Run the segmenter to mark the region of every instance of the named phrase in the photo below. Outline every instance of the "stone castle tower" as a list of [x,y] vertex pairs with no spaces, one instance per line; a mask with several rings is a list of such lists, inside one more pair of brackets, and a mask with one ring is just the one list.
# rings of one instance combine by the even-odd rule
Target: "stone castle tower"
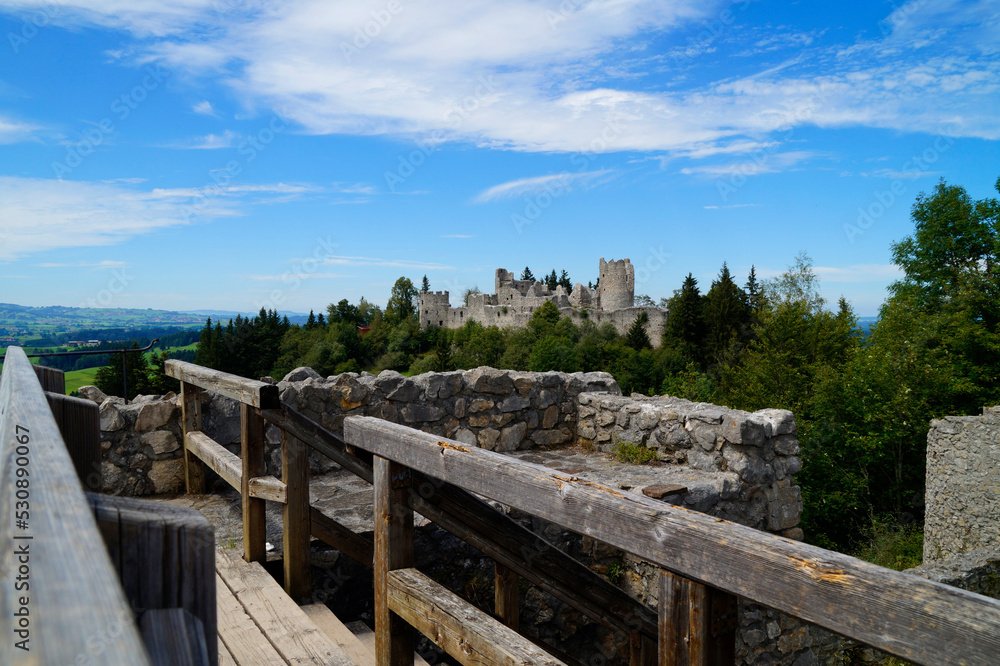
[[634,268],[627,257],[622,260],[607,262],[602,256],[599,267],[599,298],[600,306],[604,311],[620,310],[634,307]]

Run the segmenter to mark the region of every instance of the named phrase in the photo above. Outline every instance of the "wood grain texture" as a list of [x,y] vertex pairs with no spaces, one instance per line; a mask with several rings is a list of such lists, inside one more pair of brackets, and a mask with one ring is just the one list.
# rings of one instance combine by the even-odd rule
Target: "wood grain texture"
[[783,611],[908,660],[923,664],[992,664],[1000,653],[1000,602],[908,574],[892,571],[843,555],[643,497],[622,492],[546,468],[369,417],[349,416],[345,421],[346,442],[549,521],[566,526],[696,581]]
[[[217,661],[210,661],[204,629],[199,619],[182,609],[151,609],[144,612],[140,621],[140,630],[153,666],[213,666]],[[216,640],[214,632],[211,639]]]
[[[456,486],[414,473],[413,488],[408,499],[412,508],[445,529],[466,541],[494,560],[512,569],[532,583],[609,628],[627,633],[638,629],[648,640],[656,641],[657,621],[655,613],[614,585],[540,537],[494,509],[477,497]],[[344,439],[287,405],[278,410],[261,410],[267,421],[297,436],[313,448],[368,482],[372,481],[372,463],[346,451]]]
[[165,374],[176,379],[233,399],[243,404],[247,404],[257,408],[271,409],[279,407],[280,403],[277,385],[269,384],[206,368],[195,364],[174,359],[167,359],[165,366]]
[[349,557],[369,568],[373,567],[374,551],[374,545],[373,538],[360,535],[325,514],[316,507],[310,507],[310,527],[312,535],[320,539]]
[[321,631],[351,658],[358,666],[375,666],[375,653],[362,643],[336,616],[328,607],[323,604],[302,605],[302,609]]
[[211,659],[215,660],[216,609],[214,528],[202,514],[192,509],[134,498],[88,493],[87,500],[96,518],[112,560],[126,589],[126,598],[134,610],[182,608],[199,619],[211,640],[206,645]]
[[77,473],[79,479],[85,490],[99,492],[102,488],[100,433],[100,417],[98,404],[88,400],[46,391],[45,395]]
[[[149,664],[133,617],[74,468],[32,366],[21,348],[9,347],[0,380],[0,516],[0,571],[6,572],[6,582],[0,586],[0,622],[6,636],[0,643],[0,664],[76,663],[80,655],[94,664]],[[29,592],[29,651],[17,649],[14,619],[24,592]],[[16,501],[28,501],[27,526],[24,530],[15,528]],[[17,591],[14,586],[22,564],[28,568],[30,590]],[[117,630],[114,638],[109,637],[109,628]]]
[[237,666],[237,663],[225,645],[220,637],[217,637],[216,642],[218,654],[218,666]]
[[62,395],[65,395],[65,375],[64,371],[58,369],[36,364],[32,366],[41,386],[44,391]]
[[522,666],[526,664],[541,666],[565,665],[534,644],[415,569],[408,568],[388,572],[388,588],[390,608],[462,664],[473,665]]
[[[242,463],[239,457],[201,432],[193,432],[186,436],[186,445],[189,451],[215,472],[231,486],[239,491],[242,487]],[[286,502],[286,488],[283,482],[269,475],[249,479],[249,495],[254,498],[282,503]]]
[[495,595],[494,604],[495,615],[503,624],[514,631],[519,631],[519,585],[520,579],[516,572],[500,563],[495,563],[494,588]]
[[221,576],[217,576],[216,583],[218,602],[218,634],[232,660],[240,666],[256,666],[266,664],[283,664],[287,663],[264,635],[243,606],[226,584]]
[[376,663],[380,666],[411,666],[414,650],[414,640],[413,629],[397,615],[390,611],[388,595],[388,576],[391,571],[412,566],[414,557],[413,544],[413,513],[405,501],[410,485],[409,469],[376,456],[374,460],[374,565],[373,569],[374,587],[374,612],[376,643]]
[[295,437],[282,432],[282,473],[284,485],[287,490],[286,501],[283,507],[283,548],[284,586],[287,594],[299,602],[311,593],[311,568],[310,546],[311,540],[309,478],[309,463],[305,444]]
[[244,557],[248,562],[266,562],[266,509],[264,500],[252,497],[249,480],[266,475],[265,454],[264,423],[257,409],[247,404],[240,404],[241,422],[241,460],[242,466],[241,487]]
[[[259,563],[243,561],[236,549],[217,551],[217,571],[227,587],[285,661],[295,664],[323,664],[333,666],[354,666],[352,660],[317,628],[305,613],[284,592],[281,587],[263,568]],[[232,653],[233,647],[229,641],[225,641]]]
[[188,494],[203,494],[205,490],[204,464],[194,455],[189,450],[187,444],[189,434],[202,431],[201,389],[195,385],[181,381],[181,413],[182,437],[185,443],[184,453],[186,490]]

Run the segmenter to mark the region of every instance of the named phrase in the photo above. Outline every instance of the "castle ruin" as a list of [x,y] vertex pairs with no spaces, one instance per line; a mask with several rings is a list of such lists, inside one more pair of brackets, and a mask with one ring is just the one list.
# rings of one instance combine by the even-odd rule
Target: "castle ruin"
[[646,306],[634,307],[634,268],[628,258],[608,262],[600,258],[598,287],[592,290],[578,282],[569,295],[561,284],[552,290],[543,282],[514,279],[514,274],[502,267],[495,270],[495,294],[470,294],[467,306],[451,307],[449,291],[419,293],[419,319],[421,327],[436,326],[444,328],[461,328],[469,319],[485,326],[512,327],[526,327],[534,312],[546,302],[553,302],[562,314],[569,317],[578,325],[587,319],[598,325],[610,322],[620,334],[624,335],[639,315],[645,312],[648,318],[646,331],[653,346],[658,348],[669,312],[664,308]]

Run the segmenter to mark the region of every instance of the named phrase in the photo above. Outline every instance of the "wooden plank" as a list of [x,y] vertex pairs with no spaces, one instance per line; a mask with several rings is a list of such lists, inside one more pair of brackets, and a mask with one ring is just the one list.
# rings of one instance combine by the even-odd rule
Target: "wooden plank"
[[79,478],[85,489],[94,492],[100,492],[102,487],[100,435],[100,418],[98,405],[92,401],[46,391],[45,395]]
[[389,607],[462,664],[482,664],[518,666],[525,664],[544,666],[565,665],[543,650],[415,569],[407,568],[388,572]]
[[515,631],[519,630],[519,587],[520,579],[516,572],[500,563],[495,563],[495,572],[494,581],[495,593],[494,606],[495,616],[506,626]]
[[414,637],[412,628],[397,615],[391,612],[388,597],[388,576],[391,571],[413,566],[413,514],[405,500],[410,484],[409,469],[376,456],[374,460],[374,611],[376,642],[376,661],[379,666],[411,666],[414,649]]
[[374,652],[368,649],[336,616],[325,604],[311,604],[300,607],[306,614],[328,638],[336,644],[359,666],[375,666],[375,659]]
[[[199,619],[206,631],[206,636],[216,636],[215,563],[214,528],[202,514],[192,509],[133,498],[87,493],[87,499],[94,512],[122,581],[128,581],[127,601],[135,609],[183,608]],[[214,638],[207,646],[210,659],[216,659]]]
[[186,490],[188,494],[203,494],[205,490],[204,464],[195,456],[191,452],[188,447],[188,437],[193,433],[202,431],[201,398],[201,389],[194,385],[181,381],[181,413],[182,437],[185,444],[184,450]]
[[1000,602],[903,573],[892,571],[843,555],[640,496],[631,495],[543,467],[369,417],[349,416],[345,421],[346,442],[446,481],[454,482],[474,492],[604,542],[684,576],[777,609],[908,660],[924,664],[990,664],[1000,652]]
[[[186,437],[186,445],[189,451],[215,472],[235,489],[239,490],[242,486],[242,463],[239,457],[201,432],[191,432]],[[286,501],[286,487],[283,482],[269,475],[252,478],[249,483],[250,497],[283,503]]]
[[360,535],[323,513],[317,507],[310,507],[310,527],[312,535],[320,539],[356,561],[370,568],[373,566],[374,552],[374,545],[373,538]]
[[[6,572],[7,582],[0,587],[0,608],[7,634],[2,646],[5,664],[76,663],[80,657],[94,664],[149,664],[141,638],[74,468],[31,364],[20,347],[9,347],[0,380],[0,516],[0,571]],[[16,576],[25,576],[30,588],[30,597],[15,589]],[[94,637],[107,636],[110,627],[116,631],[115,639],[99,640]],[[16,648],[17,642],[25,640],[29,651]]]
[[244,557],[248,562],[266,562],[266,517],[264,501],[250,495],[249,479],[266,475],[265,454],[264,423],[258,410],[247,404],[241,404],[241,458],[242,466],[241,487]]
[[[221,577],[216,575],[218,626],[218,636],[233,661],[240,666],[256,666],[264,664],[282,664],[287,663],[268,640]],[[220,650],[220,664],[222,663]]]
[[207,368],[191,363],[169,358],[165,365],[165,374],[174,378],[220,395],[231,398],[243,404],[247,404],[257,408],[272,409],[279,407],[280,401],[277,385],[270,384]]
[[[332,666],[353,666],[352,660],[318,629],[259,563],[243,561],[235,549],[217,552],[217,571],[226,585],[284,660],[290,663],[305,663],[328,664]],[[227,639],[226,644],[233,652],[233,647]]]
[[[153,666],[207,666],[216,662],[210,662],[203,627],[199,619],[182,609],[152,609],[144,611],[140,623],[140,629]],[[214,633],[211,639],[216,640]]]
[[[491,558],[511,568],[535,585],[609,628],[627,633],[639,629],[648,640],[655,641],[657,636],[656,614],[602,577],[532,532],[497,511],[475,496],[456,486],[414,473],[414,482],[409,501],[412,508],[448,531],[469,543]],[[313,448],[366,481],[372,482],[372,468],[370,463],[348,452],[343,439],[287,405],[278,410],[263,410],[262,414],[268,421],[300,438]]]
[[216,640],[218,655],[218,666],[237,666],[235,659],[233,657],[220,638],[216,636]]
[[289,596],[298,601],[306,598],[311,592],[311,568],[310,546],[311,540],[309,478],[309,464],[306,446],[301,440],[282,432],[282,479],[287,490],[287,499],[283,506],[283,547],[284,587]]
[[736,598],[723,592],[715,590],[665,570],[661,570],[659,584],[660,651],[658,663],[662,666],[733,666],[735,662],[735,632],[737,624],[737,609]]
[[61,370],[41,365],[31,365],[41,386],[43,391],[61,395],[65,395],[65,373]]

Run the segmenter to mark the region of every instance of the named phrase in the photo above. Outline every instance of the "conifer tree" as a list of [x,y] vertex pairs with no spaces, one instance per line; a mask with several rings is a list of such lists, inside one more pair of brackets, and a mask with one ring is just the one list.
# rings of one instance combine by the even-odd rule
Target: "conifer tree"
[[529,267],[526,266],[524,270],[521,275],[521,280],[530,281],[534,282],[535,278]]
[[625,339],[625,344],[637,351],[644,349],[648,349],[652,346],[646,331],[646,325],[648,322],[648,314],[645,312],[640,312],[637,316],[627,332]]
[[693,274],[689,273],[683,283],[680,291],[671,301],[670,311],[663,337],[665,345],[677,348],[693,361],[700,362],[701,358],[701,346],[704,336],[705,327],[702,297]]
[[420,291],[423,293],[430,292],[430,284],[428,278],[425,273],[422,279],[421,287]]
[[706,356],[710,360],[716,360],[730,345],[734,340],[738,340],[748,320],[748,315],[745,304],[747,295],[733,282],[731,274],[725,261],[718,278],[713,282],[711,288],[704,298],[704,313],[706,330],[705,347]]
[[558,283],[558,279],[557,274],[554,268],[549,275],[545,279],[546,285],[550,290],[554,291]]
[[562,285],[567,292],[568,293],[572,291],[572,283],[567,271],[565,269],[561,271],[560,276],[558,280],[558,285]]

